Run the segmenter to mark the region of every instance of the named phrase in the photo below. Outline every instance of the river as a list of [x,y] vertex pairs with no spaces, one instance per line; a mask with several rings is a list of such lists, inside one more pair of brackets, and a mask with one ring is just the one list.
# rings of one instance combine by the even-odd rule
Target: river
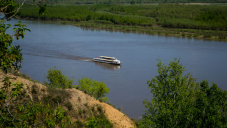
[[[210,83],[215,82],[223,89],[227,90],[227,42],[200,40],[177,37],[170,37],[154,35],[139,34],[133,33],[113,32],[102,30],[89,30],[74,26],[61,24],[47,21],[32,21],[22,20],[22,23],[26,24],[31,31],[25,33],[27,34],[23,40],[14,41],[14,44],[21,45],[24,60],[23,60],[21,72],[26,74],[32,78],[41,82],[49,69],[55,66],[62,70],[63,74],[64,74],[71,78],[74,76],[74,84],[78,84],[78,78],[87,77],[100,81],[104,81],[106,86],[111,89],[107,96],[112,104],[121,109],[124,113],[130,117],[137,118],[144,113],[143,99],[151,100],[152,96],[147,85],[147,80],[150,80],[157,75],[157,59],[162,59],[163,63],[166,64],[175,58],[180,58],[182,63],[188,71],[185,72],[190,72],[199,81],[206,79]],[[109,56],[113,56],[122,61],[122,65],[118,66],[96,63],[90,61],[91,58],[102,55]],[[17,22],[16,18],[9,22],[9,23],[13,24]]]

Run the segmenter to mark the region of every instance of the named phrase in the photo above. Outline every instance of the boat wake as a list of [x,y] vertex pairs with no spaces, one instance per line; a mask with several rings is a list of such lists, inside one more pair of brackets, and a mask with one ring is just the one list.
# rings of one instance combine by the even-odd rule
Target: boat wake
[[58,54],[60,53],[56,54],[51,53],[53,54],[42,54],[28,53],[23,53],[21,54],[34,56],[47,57],[53,58],[64,59],[76,60],[87,61],[93,61],[93,59],[91,58],[86,57],[82,56],[78,56],[72,55],[62,53]]
[[82,59],[82,61],[94,61],[91,59]]
[[46,57],[55,58],[62,59],[77,60],[89,62],[93,62],[95,65],[100,67],[106,69],[114,70],[121,69],[121,66],[119,65],[115,65],[104,63],[95,62],[94,63],[93,58],[86,57],[82,56],[70,55],[69,54],[52,52],[50,53],[49,51],[48,55],[45,51],[45,53],[40,52],[34,53],[27,53],[25,52],[21,54],[26,55],[35,56]]

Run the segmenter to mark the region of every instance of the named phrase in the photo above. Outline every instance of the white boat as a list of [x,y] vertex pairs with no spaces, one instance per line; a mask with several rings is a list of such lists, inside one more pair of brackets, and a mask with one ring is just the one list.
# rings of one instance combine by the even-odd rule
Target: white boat
[[121,63],[121,61],[116,59],[115,57],[99,56],[101,57],[95,57],[93,60],[93,61],[98,62],[106,63],[111,64],[115,64],[120,65]]

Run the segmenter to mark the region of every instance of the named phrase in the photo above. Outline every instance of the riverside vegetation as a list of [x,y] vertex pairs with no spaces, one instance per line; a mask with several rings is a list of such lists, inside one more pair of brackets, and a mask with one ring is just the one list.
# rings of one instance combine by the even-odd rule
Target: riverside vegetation
[[149,5],[145,4],[127,5],[100,4],[86,5],[69,5],[55,4],[53,5],[48,5],[47,12],[49,13],[44,15],[39,15],[37,6],[26,5],[21,8],[18,14],[19,18],[41,19],[46,20],[52,20],[59,21],[64,24],[71,24],[76,26],[83,27],[89,29],[103,29],[111,31],[117,31],[130,32],[150,34],[154,34],[172,36],[179,36],[191,38],[199,38],[217,40],[227,40],[227,6],[217,6],[211,5],[207,6],[197,5],[167,4]]
[[[218,4],[227,3],[227,1],[225,0],[49,0],[47,1],[46,2],[46,3],[51,4],[146,4],[163,3],[213,3]],[[34,2],[31,0],[26,0],[29,2]],[[18,2],[20,2],[20,0],[15,0]]]
[[[0,115],[1,127],[85,127],[103,127],[108,128],[113,126],[104,114],[102,107],[98,106],[94,106],[88,107],[88,104],[84,104],[83,108],[73,111],[72,108],[72,104],[69,102],[70,96],[66,88],[73,88],[72,82],[73,80],[62,74],[61,70],[58,70],[58,68],[50,69],[44,81],[46,87],[38,91],[38,84],[34,83],[31,89],[30,87],[16,81],[16,83],[9,81],[15,78],[10,77],[12,72],[15,75],[19,75],[20,63],[23,60],[20,47],[12,45],[13,37],[17,39],[23,38],[27,29],[25,25],[20,22],[16,24],[14,29],[15,35],[6,34],[6,30],[10,28],[10,25],[5,25],[3,20],[0,25],[0,63],[1,71],[5,73],[1,79],[3,84],[0,91]],[[146,100],[144,102],[145,108],[147,108],[144,115],[142,116],[142,120],[137,123],[137,127],[227,127],[227,119],[226,115],[227,105],[227,91],[220,89],[214,82],[210,87],[206,80],[199,82],[189,74],[183,75],[183,73],[186,69],[181,65],[179,60],[175,59],[174,61],[170,61],[168,66],[164,65],[161,61],[157,64],[159,75],[147,82],[150,89],[153,95],[152,101],[150,102]],[[76,87],[92,95],[98,99],[100,98],[105,100],[105,94],[109,92],[109,89],[105,87],[104,83],[95,81],[84,77]],[[14,6],[13,1],[0,3],[0,10],[6,13],[11,12]],[[78,116],[85,120],[83,121],[78,120],[73,123],[70,119],[71,116]],[[12,17],[7,15],[6,19]],[[78,97],[78,101],[80,101],[81,97]],[[95,92],[97,88],[99,93]],[[32,98],[27,94],[31,94]]]

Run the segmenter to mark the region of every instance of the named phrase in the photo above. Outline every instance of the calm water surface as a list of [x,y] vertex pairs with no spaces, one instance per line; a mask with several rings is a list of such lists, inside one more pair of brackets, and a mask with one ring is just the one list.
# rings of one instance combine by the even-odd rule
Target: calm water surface
[[[130,117],[138,118],[143,112],[144,107],[142,102],[145,99],[151,100],[152,95],[148,89],[147,80],[151,80],[157,73],[157,59],[162,59],[166,65],[169,61],[175,58],[180,58],[182,63],[188,71],[199,81],[206,79],[211,83],[212,82],[216,83],[223,89],[227,90],[227,42],[211,41],[198,40],[192,39],[161,36],[118,32],[114,32],[91,30],[85,30],[81,28],[73,26],[41,21],[23,21],[32,32],[27,32],[27,36],[22,40],[16,41],[13,43],[21,45],[24,60],[23,62],[21,71],[26,74],[39,81],[42,81],[46,72],[55,66],[61,69],[63,73],[69,77],[74,76],[75,84],[78,84],[78,79],[81,79],[83,76],[105,82],[106,86],[110,88],[110,92],[107,96],[112,104],[119,108]],[[95,63],[88,60],[99,55],[112,56],[116,57],[123,62],[121,66],[116,66],[105,64]],[[13,20],[9,23],[14,23],[18,20]]]

